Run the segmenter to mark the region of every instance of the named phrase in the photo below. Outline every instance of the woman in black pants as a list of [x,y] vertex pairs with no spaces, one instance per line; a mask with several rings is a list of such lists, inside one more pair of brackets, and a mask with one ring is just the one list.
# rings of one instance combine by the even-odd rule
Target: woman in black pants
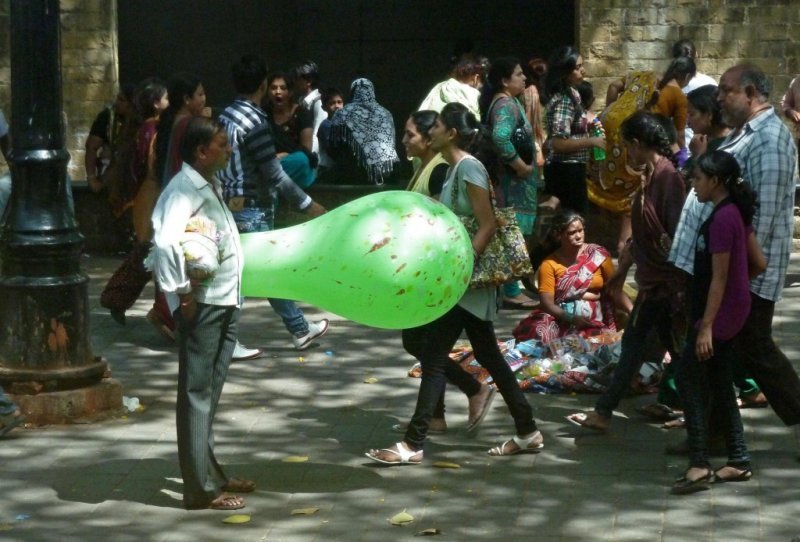
[[562,208],[585,214],[588,209],[588,199],[586,183],[586,167],[589,160],[591,150],[595,147],[605,149],[605,136],[590,136],[591,127],[587,125],[580,97],[575,87],[584,79],[584,71],[583,58],[573,46],[565,46],[558,49],[550,58],[546,83],[546,124],[548,128],[548,137],[545,142],[546,160],[544,172],[547,191],[559,198]]
[[[372,449],[365,454],[371,459],[384,464],[420,464],[423,457],[423,446],[434,410],[444,390],[446,366],[450,363],[449,353],[462,332],[466,332],[476,357],[491,375],[506,403],[515,422],[516,435],[488,451],[493,456],[513,455],[524,452],[535,452],[543,447],[543,439],[532,416],[532,410],[498,347],[492,321],[497,313],[497,287],[468,289],[455,307],[429,325],[427,339],[422,349],[421,361],[422,375],[416,408],[407,429],[403,440],[385,449]],[[449,166],[440,201],[461,216],[474,216],[480,226],[471,240],[476,259],[480,257],[496,229],[496,221],[490,196],[489,176],[481,162],[469,153],[483,138],[481,124],[462,104],[450,103],[444,107],[430,133],[433,149],[442,154]]]

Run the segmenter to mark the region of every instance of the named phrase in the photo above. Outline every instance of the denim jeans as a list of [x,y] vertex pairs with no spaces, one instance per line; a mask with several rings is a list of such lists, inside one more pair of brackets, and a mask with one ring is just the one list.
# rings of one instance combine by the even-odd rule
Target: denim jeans
[[707,423],[709,408],[716,411],[715,422],[721,427],[711,427],[710,431],[721,431],[725,438],[728,454],[728,464],[741,470],[750,469],[750,457],[744,441],[743,428],[733,383],[732,361],[734,341],[713,341],[714,356],[710,359],[703,361],[698,360],[695,353],[695,347],[698,331],[692,326],[689,332],[683,354],[680,358],[674,360],[676,381],[683,404],[687,430],[687,440],[690,452],[690,463],[691,467],[710,468],[708,445],[709,430]]
[[[279,315],[288,331],[295,336],[303,336],[309,332],[308,323],[303,314],[294,301],[276,298],[268,298],[268,301],[275,312]],[[239,233],[263,232],[272,230],[271,218],[272,214],[271,210],[262,208],[249,207],[233,214]]]
[[478,361],[490,373],[514,419],[517,436],[527,435],[536,431],[537,427],[532,414],[532,409],[498,347],[492,322],[481,320],[464,309],[457,305],[444,315],[430,324],[429,331],[433,340],[427,341],[421,359],[422,375],[416,408],[405,435],[405,442],[415,449],[421,449],[427,434],[429,423],[436,406],[444,391],[446,368],[453,362],[448,355],[459,336],[465,331]]
[[0,415],[6,415],[13,414],[17,409],[17,407],[11,400],[3,391],[2,387],[0,387]]
[[[402,330],[402,343],[405,350],[421,362],[424,355],[424,349],[432,337],[430,324]],[[457,363],[451,362],[445,366],[445,375],[448,381],[455,385],[466,395],[470,397],[480,392],[482,385]],[[434,418],[444,418],[445,414],[444,391],[437,403],[432,416]]]
[[[607,390],[596,402],[595,411],[605,417],[610,418],[622,399],[629,390],[632,380],[639,370],[643,361],[640,355],[644,350],[650,330],[655,327],[662,342],[669,352],[673,360],[677,359],[682,349],[682,338],[676,329],[683,326],[684,318],[676,313],[669,298],[649,299],[641,293],[637,298],[623,334],[620,358]],[[673,321],[680,318],[680,324]]]

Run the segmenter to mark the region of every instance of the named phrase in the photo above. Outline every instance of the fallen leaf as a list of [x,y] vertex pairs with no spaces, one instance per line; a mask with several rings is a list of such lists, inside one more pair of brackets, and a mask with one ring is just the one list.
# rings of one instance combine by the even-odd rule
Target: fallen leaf
[[400,526],[405,525],[414,521],[414,517],[408,513],[404,510],[405,511],[399,513],[395,515],[389,520],[392,525]]
[[459,464],[451,462],[441,461],[437,461],[433,463],[433,467],[441,468],[458,469],[462,467]]
[[235,514],[225,518],[222,523],[229,524],[241,524],[250,522],[252,516],[244,514]]
[[416,533],[415,532],[415,536],[430,536],[443,534],[443,533],[440,529],[436,528],[429,528],[423,530]]
[[288,456],[282,460],[283,462],[292,463],[298,463],[307,462],[309,458],[307,457],[309,456]]
[[379,379],[375,377],[366,377],[363,382],[369,384],[373,384],[379,382]]
[[305,358],[303,357],[298,357],[298,362],[303,363],[305,362]]
[[291,511],[291,515],[311,515],[315,513],[321,509],[317,507],[308,507],[306,508],[302,508],[294,509]]

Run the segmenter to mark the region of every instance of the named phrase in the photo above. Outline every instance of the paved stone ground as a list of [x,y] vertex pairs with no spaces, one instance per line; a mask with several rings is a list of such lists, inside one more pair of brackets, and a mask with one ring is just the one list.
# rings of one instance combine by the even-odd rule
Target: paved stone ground
[[[91,277],[92,339],[95,352],[107,359],[126,396],[137,397],[146,409],[101,423],[17,430],[0,443],[0,540],[110,540],[375,541],[409,539],[424,528],[439,528],[443,540],[627,541],[788,541],[800,534],[800,467],[796,432],[783,426],[770,409],[744,411],[747,439],[753,453],[755,476],[750,483],[721,485],[688,497],[670,496],[669,485],[683,471],[684,459],[664,455],[664,446],[682,439],[680,432],[668,433],[636,416],[633,408],[652,399],[642,396],[625,401],[609,435],[588,435],[564,421],[564,414],[592,405],[594,396],[528,395],[547,442],[542,454],[491,459],[485,451],[512,434],[512,424],[502,400],[496,402],[483,426],[474,434],[465,435],[466,401],[454,390],[448,394],[450,433],[430,438],[423,466],[382,468],[363,457],[365,449],[390,445],[400,437],[389,428],[412,413],[418,382],[405,376],[412,359],[401,350],[398,332],[369,329],[335,317],[331,330],[315,347],[301,354],[290,348],[289,337],[265,302],[247,302],[241,330],[242,343],[267,349],[266,358],[233,364],[216,421],[217,452],[230,474],[256,479],[259,490],[247,497],[249,524],[223,525],[228,512],[182,510],[174,424],[174,394],[177,366],[175,349],[160,338],[145,320],[150,289],[130,313],[127,327],[117,326],[97,303],[98,292],[119,260],[86,256],[83,268]],[[800,317],[800,257],[794,256],[787,279],[786,299],[777,306],[774,333],[790,358],[800,360],[798,337]],[[505,337],[523,312],[503,311],[497,334]],[[406,527],[390,526],[388,518],[406,509],[416,520]],[[432,463],[443,460],[459,463],[461,469],[438,469]],[[291,516],[292,509],[319,507],[315,515]],[[286,457],[308,455],[306,463],[283,462]],[[377,377],[378,383],[364,383],[366,377]],[[323,315],[308,308],[311,319]]]

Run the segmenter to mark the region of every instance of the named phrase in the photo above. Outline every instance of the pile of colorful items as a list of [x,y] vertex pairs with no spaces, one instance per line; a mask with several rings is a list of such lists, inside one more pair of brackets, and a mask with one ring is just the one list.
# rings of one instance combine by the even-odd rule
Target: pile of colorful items
[[[569,335],[553,340],[546,345],[536,339],[517,343],[512,339],[498,344],[509,366],[516,375],[522,389],[527,392],[538,393],[601,393],[605,390],[620,356],[622,332],[605,331],[587,338],[577,335]],[[459,341],[451,353],[451,358],[479,381],[491,383],[491,377],[475,358],[468,341]],[[660,377],[660,360],[644,363],[639,376],[639,391],[648,392]],[[421,371],[418,362],[409,371],[409,376],[420,377]]]

